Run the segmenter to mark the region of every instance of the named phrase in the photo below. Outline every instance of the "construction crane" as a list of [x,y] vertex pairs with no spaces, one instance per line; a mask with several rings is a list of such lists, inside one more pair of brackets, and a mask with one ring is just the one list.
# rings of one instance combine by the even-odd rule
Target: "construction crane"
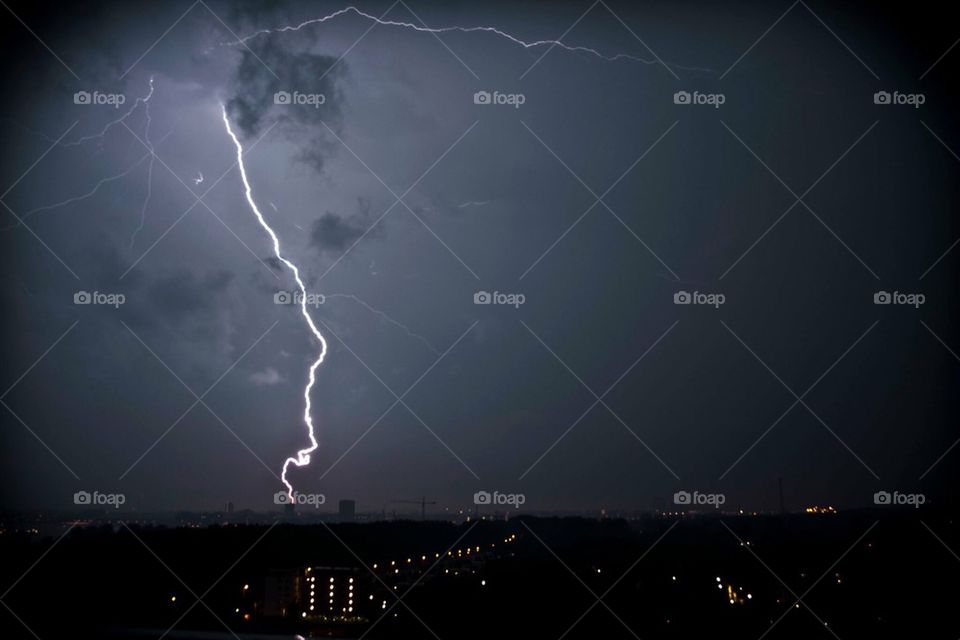
[[425,521],[426,509],[426,505],[435,505],[438,503],[435,501],[427,501],[425,497],[423,497],[419,500],[394,500],[387,503],[388,504],[419,504],[421,507],[421,520]]

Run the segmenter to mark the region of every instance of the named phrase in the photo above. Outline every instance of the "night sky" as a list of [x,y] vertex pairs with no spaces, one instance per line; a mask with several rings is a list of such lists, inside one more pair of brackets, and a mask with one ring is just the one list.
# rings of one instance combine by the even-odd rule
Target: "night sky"
[[[0,369],[0,506],[68,511],[75,490],[123,491],[131,508],[147,510],[238,508],[273,509],[283,460],[308,445],[302,391],[319,347],[295,305],[274,304],[275,293],[296,289],[245,199],[235,149],[222,120],[221,103],[242,143],[254,199],[312,293],[327,296],[311,313],[330,346],[311,397],[320,446],[309,465],[290,472],[297,490],[358,500],[360,510],[378,511],[389,501],[426,497],[450,508],[471,505],[474,491],[521,492],[528,510],[645,510],[670,504],[675,491],[724,492],[728,508],[777,509],[777,478],[782,478],[787,509],[813,504],[865,506],[877,490],[924,491],[932,503],[955,499],[960,375],[957,284],[959,223],[956,31],[943,6],[933,5],[908,16],[866,5],[812,3],[380,3],[357,5],[362,12],[418,27],[378,24],[352,10],[296,30],[278,31],[347,7],[329,2],[90,3],[52,7],[4,0],[0,178],[3,204]],[[922,306],[874,304],[878,291],[924,295]],[[673,303],[680,291],[723,295],[721,306]],[[79,291],[124,295],[123,305],[73,303]],[[474,304],[475,293],[522,294],[523,305]],[[74,103],[82,91],[124,95],[124,105]],[[274,104],[280,91],[323,96],[323,104]],[[723,104],[675,104],[675,93],[723,96]],[[522,98],[522,104],[475,104],[476,91]],[[900,97],[923,95],[923,105],[874,103],[881,90]],[[430,32],[422,26],[498,29]],[[520,44],[559,38],[567,47]]]

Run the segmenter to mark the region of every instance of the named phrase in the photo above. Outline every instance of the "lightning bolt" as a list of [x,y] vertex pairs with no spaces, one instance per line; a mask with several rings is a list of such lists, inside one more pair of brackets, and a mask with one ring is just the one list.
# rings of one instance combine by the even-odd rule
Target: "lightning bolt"
[[437,356],[441,356],[441,352],[436,348],[423,336],[413,331],[404,324],[393,318],[383,311],[374,307],[355,295],[342,293],[326,293],[323,297],[328,299],[339,298],[344,298],[352,300],[383,320],[397,327],[406,333],[410,337],[419,341],[425,345],[429,350]]
[[[99,192],[100,188],[107,184],[118,180],[130,174],[146,160],[150,159],[148,178],[147,193],[141,209],[141,219],[139,227],[134,231],[131,241],[132,246],[137,234],[144,226],[145,214],[147,206],[151,197],[154,156],[152,152],[154,148],[149,135],[151,120],[149,101],[154,92],[154,78],[150,75],[149,82],[149,92],[144,96],[138,97],[130,108],[118,118],[107,123],[98,134],[83,136],[73,141],[59,144],[62,148],[78,146],[95,139],[100,141],[101,148],[106,135],[113,127],[123,122],[133,114],[141,104],[144,105],[146,120],[146,140],[151,151],[143,155],[125,169],[116,174],[102,178],[87,192],[61,201],[37,207],[28,211],[21,215],[21,219],[25,221],[36,213],[55,209],[91,198]],[[0,228],[0,232],[12,230],[21,226],[19,221],[6,227]],[[161,143],[173,133],[173,128],[159,140],[157,144]],[[33,132],[46,138],[43,133]]]
[[136,237],[143,228],[145,224],[147,208],[152,195],[152,187],[154,164],[156,157],[153,144],[150,139],[150,130],[152,122],[150,111],[149,99],[153,94],[154,88],[153,75],[149,80],[150,89],[147,97],[143,99],[146,120],[145,131],[145,141],[150,153],[150,158],[148,168],[147,186],[146,193],[141,209],[140,221],[138,226],[133,232],[130,239],[130,248],[132,249],[135,243]]
[[[285,459],[281,478],[292,500],[294,496],[293,487],[286,477],[291,464],[302,468],[310,463],[311,455],[318,447],[311,411],[310,393],[315,383],[316,370],[323,362],[327,352],[327,342],[307,310],[307,292],[298,267],[282,255],[278,236],[266,221],[253,198],[243,159],[243,146],[232,129],[225,105],[221,103],[222,116],[225,127],[237,150],[237,163],[239,167],[247,201],[259,223],[271,238],[275,257],[292,272],[301,295],[300,304],[301,312],[312,334],[320,343],[320,353],[310,368],[307,383],[304,390],[305,407],[303,416],[311,446],[297,452],[295,457]],[[489,33],[505,39],[526,49],[544,46],[556,47],[572,53],[584,53],[606,61],[629,60],[647,65],[664,64],[658,59],[647,59],[624,53],[608,55],[590,47],[569,45],[559,40],[546,40],[526,41],[498,28],[490,26],[452,26],[432,28],[411,23],[384,19],[365,12],[353,6],[349,6],[324,16],[308,20],[296,25],[288,25],[270,29],[262,29],[225,45],[244,45],[252,39],[265,34],[298,31],[311,25],[322,24],[350,13],[383,26],[396,27],[434,35],[453,32],[466,33]],[[327,297],[346,297],[352,299],[374,313],[403,329],[409,335],[424,342],[432,352],[436,352],[435,348],[424,338],[380,311],[373,308],[355,296],[344,294],[331,294]],[[677,68],[692,71],[713,72],[709,69],[671,65]],[[480,205],[472,202],[460,206]]]
[[300,467],[308,465],[311,459],[311,453],[318,448],[313,420],[311,414],[311,402],[310,393],[315,383],[316,370],[323,362],[327,352],[327,342],[317,327],[307,310],[307,300],[306,289],[297,266],[282,255],[278,236],[266,221],[252,196],[252,189],[248,179],[243,159],[243,147],[232,129],[225,105],[221,103],[222,117],[227,132],[236,147],[237,155],[237,162],[244,187],[246,199],[257,220],[270,237],[275,257],[291,271],[300,291],[300,304],[301,312],[311,332],[320,344],[320,353],[309,369],[308,381],[304,390],[305,407],[303,417],[307,430],[310,446],[297,452],[295,457],[288,457],[283,464],[281,479],[292,501],[294,497],[294,490],[287,478],[287,473],[291,464]]
[[[613,62],[620,60],[628,60],[648,65],[662,64],[659,59],[648,59],[624,53],[608,55],[590,47],[569,45],[559,40],[548,39],[544,40],[526,41],[496,27],[488,26],[450,26],[433,28],[402,21],[386,20],[363,11],[353,6],[349,6],[324,16],[307,20],[297,25],[290,25],[269,29],[261,29],[228,44],[233,45],[243,45],[252,39],[265,34],[297,31],[308,26],[327,22],[349,13],[384,26],[404,28],[424,33],[439,34],[452,32],[467,33],[490,33],[528,49],[544,46],[556,47],[572,53],[584,53],[606,61]],[[671,64],[672,67],[689,71],[714,72],[710,69]]]
[[124,121],[134,113],[142,103],[147,109],[147,117],[148,123],[150,117],[148,103],[154,92],[154,76],[149,76],[149,90],[146,96],[137,98],[132,106],[120,117],[107,123],[102,129],[100,133],[81,137],[71,142],[64,143],[60,146],[66,147],[79,146],[91,140],[98,139],[102,142],[110,129]]
[[[103,178],[96,183],[89,191],[83,194],[71,197],[65,200],[47,205],[40,206],[28,211],[21,216],[21,219],[25,220],[29,217],[39,212],[55,209],[61,207],[90,198],[95,195],[103,185],[121,179],[132,172],[145,161],[150,154],[145,154],[124,170],[117,174]],[[19,221],[1,230],[5,231],[16,228],[20,226]]]
[[[88,191],[82,194],[70,197],[62,201],[40,206],[30,210],[21,215],[21,219],[25,220],[37,213],[55,209],[88,199],[96,195],[103,186],[107,184],[121,179],[131,173],[152,155],[148,152],[143,155],[120,173],[102,178]],[[6,227],[0,228],[0,232],[7,231],[18,228],[21,222],[16,222]],[[168,138],[175,130],[171,129],[156,143],[159,144]]]

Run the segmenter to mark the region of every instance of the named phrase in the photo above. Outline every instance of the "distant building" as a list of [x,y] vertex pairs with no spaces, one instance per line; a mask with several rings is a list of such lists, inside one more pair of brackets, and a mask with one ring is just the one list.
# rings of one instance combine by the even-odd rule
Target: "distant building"
[[352,522],[355,520],[356,508],[356,504],[355,500],[340,500],[339,503],[338,515],[341,522]]
[[367,572],[357,567],[310,566],[297,570],[271,570],[265,578],[262,609],[264,616],[298,619],[316,623],[363,623],[375,618],[386,609],[388,594]]
[[263,600],[263,614],[267,616],[282,617],[292,616],[300,607],[300,594],[303,584],[298,571],[292,570],[273,570],[268,572],[265,578]]
[[359,568],[347,567],[316,566],[305,568],[300,585],[301,618],[323,620],[330,622],[359,622],[370,619],[384,606],[386,596],[381,589],[377,589],[368,573]]
[[232,501],[228,501],[226,505],[226,513],[232,515],[234,512],[234,504]]

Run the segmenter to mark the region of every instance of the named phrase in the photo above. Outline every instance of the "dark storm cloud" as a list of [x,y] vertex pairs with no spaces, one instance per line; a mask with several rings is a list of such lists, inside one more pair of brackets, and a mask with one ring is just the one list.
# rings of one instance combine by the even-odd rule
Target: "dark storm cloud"
[[298,159],[320,171],[322,167],[327,146],[326,125],[334,128],[339,124],[341,97],[337,83],[343,77],[345,66],[332,56],[296,50],[290,39],[271,35],[264,35],[249,41],[246,48],[241,48],[241,58],[231,82],[232,97],[227,102],[229,113],[246,137],[255,137],[274,122],[278,122],[278,129],[299,148]]
[[232,273],[224,271],[199,276],[186,270],[175,272],[155,280],[147,288],[147,293],[158,313],[175,319],[190,315],[207,312],[217,306],[217,297],[227,290],[234,277]]
[[321,252],[331,250],[341,250],[346,248],[362,235],[365,229],[361,226],[352,224],[333,212],[326,212],[318,219],[314,221],[311,231],[311,245]]
[[[310,245],[320,253],[331,251],[344,251],[369,230],[372,222],[370,203],[364,199],[360,199],[358,203],[358,212],[350,218],[328,211],[312,223],[310,238]],[[368,232],[372,234],[377,233],[377,227]]]
[[270,255],[262,258],[264,262],[268,265],[274,270],[278,272],[285,272],[286,268],[279,259],[272,255]]
[[189,368],[206,376],[225,366],[233,349],[231,338],[232,328],[236,320],[228,297],[236,279],[234,273],[224,270],[205,272],[180,268],[172,271],[140,277],[124,290],[128,303],[123,306],[127,323],[151,345],[169,344],[173,341],[182,352],[177,358],[184,362],[189,362]]

